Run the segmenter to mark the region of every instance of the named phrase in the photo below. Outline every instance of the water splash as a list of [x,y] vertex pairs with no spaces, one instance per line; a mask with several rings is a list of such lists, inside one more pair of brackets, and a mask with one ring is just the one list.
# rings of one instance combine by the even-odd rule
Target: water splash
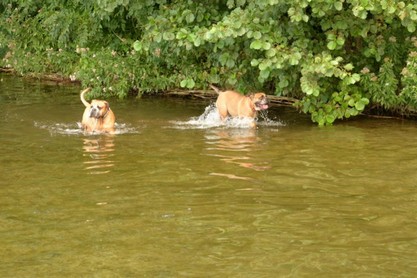
[[210,104],[212,105],[207,106],[203,114],[197,117],[192,117],[189,121],[183,122],[178,122],[180,121],[174,122],[179,126],[181,126],[198,128],[207,129],[205,128],[218,127],[224,125],[224,123],[221,119],[219,114],[214,104]]
[[[214,103],[205,108],[205,110],[203,114],[197,117],[194,117],[187,121],[173,121],[176,128],[183,129],[194,128],[201,129],[205,129],[218,127],[235,128],[252,128],[254,119],[247,117],[230,117],[223,121],[222,121]],[[285,124],[279,120],[270,119],[268,116],[268,113],[265,109],[264,111],[260,111],[259,116],[255,121],[258,126],[267,126],[274,127],[285,126]]]
[[257,121],[257,125],[271,127],[279,127],[286,126],[286,125],[283,121],[273,118],[275,119],[271,119],[268,115],[269,111],[267,110],[260,110],[262,111],[258,111],[258,118],[263,120],[259,121]]
[[[102,134],[99,132],[95,132],[91,134],[85,134],[83,130],[80,122],[74,123],[44,123],[34,122],[34,126],[38,128],[48,130],[51,135],[97,135]],[[115,130],[114,134],[125,134],[138,133],[137,129],[128,125],[124,123],[115,123]]]

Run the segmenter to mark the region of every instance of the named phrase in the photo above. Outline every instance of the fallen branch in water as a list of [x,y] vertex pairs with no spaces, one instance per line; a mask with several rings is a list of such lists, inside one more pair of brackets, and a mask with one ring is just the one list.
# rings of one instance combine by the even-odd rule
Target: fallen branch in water
[[[24,78],[35,79],[36,79],[44,81],[49,81],[59,83],[75,83],[79,84],[81,82],[77,80],[72,80],[68,77],[58,74],[39,74],[29,73],[21,76]],[[18,75],[18,73],[12,68],[0,67],[0,72],[13,74]]]
[[[216,99],[218,95],[214,90],[173,90],[161,93],[161,95],[166,96],[189,97],[193,98],[206,99]],[[274,105],[287,106],[292,106],[297,100],[293,98],[287,97],[268,95],[268,99],[270,103],[270,104]]]
[[174,90],[170,91],[167,91],[162,93],[162,95],[169,96],[187,97],[191,97],[203,99],[213,99],[217,98],[217,93],[211,90],[207,91],[203,90]]
[[10,73],[14,73],[14,70],[11,68],[4,67],[0,67],[0,72]]
[[267,96],[269,101],[269,102],[276,105],[287,106],[292,106],[297,100],[297,99],[289,97],[277,96],[269,95]]

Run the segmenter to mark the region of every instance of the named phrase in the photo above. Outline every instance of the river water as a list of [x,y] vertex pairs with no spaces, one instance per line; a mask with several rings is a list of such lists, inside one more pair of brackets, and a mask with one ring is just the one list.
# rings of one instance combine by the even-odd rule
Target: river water
[[338,123],[331,127],[319,128],[291,108],[271,107],[266,120],[260,120],[257,129],[248,128],[244,121],[220,123],[210,106],[212,101],[168,98],[116,99],[108,100],[116,116],[117,130],[115,135],[84,135],[79,128],[83,107],[79,99],[80,88],[74,85],[59,85],[0,75],[0,277],[7,277],[337,277],[413,277],[417,272],[417,123],[407,120],[362,118]]

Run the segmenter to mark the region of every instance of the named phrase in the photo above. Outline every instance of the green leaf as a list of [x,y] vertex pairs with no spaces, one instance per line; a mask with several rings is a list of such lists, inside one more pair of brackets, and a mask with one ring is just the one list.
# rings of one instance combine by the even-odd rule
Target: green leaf
[[193,79],[189,79],[187,84],[187,88],[191,89],[194,88],[195,84],[195,81]]
[[227,52],[225,52],[221,54],[219,58],[219,62],[220,62],[222,66],[226,65],[226,64],[228,61],[230,57],[229,53]]
[[228,68],[231,68],[235,66],[235,61],[234,60],[230,58],[230,59],[227,60],[226,65]]
[[194,40],[194,46],[198,47],[199,46],[200,46],[202,42],[200,38],[201,37],[196,37]]
[[271,64],[270,60],[266,60],[262,61],[259,65],[259,69],[262,71],[263,71],[268,68],[269,68]]
[[350,118],[351,116],[350,110],[346,110],[344,115],[345,117],[346,118]]
[[258,31],[256,31],[253,33],[253,37],[257,40],[261,39],[262,38],[262,34]]
[[335,50],[337,46],[337,45],[336,41],[330,41],[329,43],[328,41],[327,48],[330,50]]
[[289,81],[286,79],[281,79],[278,85],[281,89],[287,87],[289,85]]
[[348,71],[350,71],[355,67],[350,63],[349,63],[345,65],[344,68],[345,69]]
[[336,36],[335,33],[332,32],[327,34],[327,39],[330,41],[335,41],[336,40]]
[[318,124],[320,125],[318,126],[323,126],[325,124],[326,120],[323,116],[324,115],[319,114],[317,117],[317,119],[316,119]]
[[194,88],[195,84],[195,81],[191,78],[187,78],[189,79],[185,79],[181,81],[180,86],[184,88],[186,87],[186,88],[190,89]]
[[299,61],[298,57],[296,55],[292,55],[291,57],[290,55],[289,61],[290,65],[298,65]]
[[335,9],[339,11],[341,11],[343,8],[343,3],[341,2],[335,2],[334,5]]
[[370,104],[369,103],[369,99],[367,98],[361,98],[360,101],[361,102],[365,104],[366,105]]
[[304,113],[308,113],[311,103],[308,99],[307,102],[306,100],[303,104],[303,108],[302,109]]
[[253,41],[250,45],[250,48],[253,49],[257,49],[257,50],[262,48],[263,44],[262,41],[258,40]]
[[237,83],[237,80],[235,76],[231,76],[227,79],[227,83],[233,86],[234,85]]
[[175,35],[171,32],[167,32],[163,33],[163,39],[169,41],[173,40],[175,39]]
[[415,11],[411,11],[410,13],[410,17],[412,21],[417,21],[417,12]]
[[262,79],[265,80],[269,77],[270,73],[271,72],[267,69],[260,71],[260,74],[259,74]]
[[360,80],[360,75],[356,73],[352,74],[352,77],[355,82],[361,81]]
[[182,29],[178,31],[176,35],[176,39],[181,40],[187,38],[188,32],[186,29]]
[[326,121],[328,124],[332,124],[336,119],[334,115],[330,114],[328,115],[326,115]]
[[339,36],[336,41],[337,45],[342,46],[344,45],[345,41],[345,39],[341,36]]
[[255,67],[258,66],[259,62],[257,59],[252,59],[251,62],[251,66]]
[[142,49],[142,44],[141,42],[137,40],[137,41],[134,42],[133,47],[135,51],[140,52]]
[[274,48],[270,48],[272,49],[267,50],[265,54],[267,57],[274,57],[276,54],[276,50]]
[[182,80],[180,84],[181,87],[183,88],[187,86],[187,82],[189,81],[185,80]]
[[414,22],[409,22],[409,24],[407,26],[407,30],[411,33],[415,32],[416,28],[416,26]]
[[366,105],[369,104],[369,99],[365,98],[361,98],[357,103],[356,101],[355,108],[359,111],[363,111]]
[[162,34],[161,33],[157,33],[156,35],[155,33],[154,40],[155,42],[160,43],[162,39]]
[[346,112],[345,111],[345,116],[348,118],[346,115],[347,115],[347,113],[351,116],[355,116],[359,113],[358,112],[355,108],[348,108]]
[[265,50],[269,50],[271,48],[271,44],[268,42],[264,42],[262,48]]
[[355,108],[359,111],[362,111],[365,107],[364,103],[360,102],[356,102],[355,104]]
[[186,16],[186,20],[188,23],[192,23],[193,22],[195,18],[194,14],[190,13]]

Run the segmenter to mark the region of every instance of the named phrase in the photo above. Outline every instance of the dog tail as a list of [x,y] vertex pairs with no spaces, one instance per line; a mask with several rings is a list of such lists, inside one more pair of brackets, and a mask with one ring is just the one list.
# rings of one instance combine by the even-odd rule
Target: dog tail
[[208,85],[215,91],[215,92],[219,94],[221,91],[216,87],[211,84]]
[[86,93],[92,89],[89,87],[85,89],[81,92],[80,97],[80,98],[82,102],[86,107],[90,107],[90,103],[86,101],[84,96],[85,94]]

